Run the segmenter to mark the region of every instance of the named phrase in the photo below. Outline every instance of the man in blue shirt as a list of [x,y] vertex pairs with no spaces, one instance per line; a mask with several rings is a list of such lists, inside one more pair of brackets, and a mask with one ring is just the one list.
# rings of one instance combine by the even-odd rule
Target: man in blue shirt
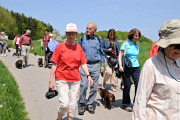
[[[92,22],[89,22],[86,29],[86,35],[80,37],[78,43],[79,44],[80,44],[84,52],[88,62],[87,63],[88,68],[90,75],[93,80],[93,85],[91,86],[89,96],[87,102],[86,101],[86,93],[88,86],[88,81],[87,77],[81,67],[80,69],[81,79],[80,86],[80,90],[79,105],[78,115],[83,115],[85,111],[85,106],[89,113],[94,114],[94,110],[93,105],[92,105],[95,99],[97,93],[97,89],[99,80],[100,71],[103,72],[104,70],[104,63],[105,57],[103,53],[102,46],[102,40],[99,36],[95,36],[94,33],[95,31],[96,33],[97,28],[96,24]],[[101,62],[101,70],[99,70],[100,67],[99,62]]]

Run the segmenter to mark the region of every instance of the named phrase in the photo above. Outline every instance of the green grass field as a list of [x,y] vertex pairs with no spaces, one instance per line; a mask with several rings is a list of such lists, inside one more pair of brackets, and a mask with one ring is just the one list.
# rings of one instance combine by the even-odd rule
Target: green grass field
[[20,93],[18,87],[18,86],[15,80],[8,70],[3,64],[0,60],[0,74],[1,72],[0,79],[0,120],[28,120],[27,117],[27,112],[25,112],[25,109],[22,97],[21,98]]

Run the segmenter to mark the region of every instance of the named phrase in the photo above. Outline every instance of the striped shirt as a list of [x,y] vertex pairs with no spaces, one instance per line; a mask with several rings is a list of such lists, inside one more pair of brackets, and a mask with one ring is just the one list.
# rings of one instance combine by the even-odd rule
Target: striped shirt
[[87,61],[93,62],[98,61],[102,62],[101,63],[101,66],[104,66],[105,57],[103,53],[102,42],[102,40],[99,36],[100,40],[100,42],[98,39],[94,34],[93,38],[89,38],[89,36],[88,35],[84,35],[84,37],[82,43],[81,42],[81,37],[79,38],[78,43],[79,44],[80,44],[84,52],[87,59]]
[[[157,55],[147,60],[142,69],[140,76],[137,92],[133,110],[133,114],[132,116],[133,120],[180,120],[180,58],[176,59],[177,60],[172,60],[167,57],[166,56],[164,60],[164,54],[160,51]],[[169,69],[169,73],[168,71],[166,65],[166,63]],[[172,75],[175,79],[171,78]],[[166,58],[166,62],[165,61]]]

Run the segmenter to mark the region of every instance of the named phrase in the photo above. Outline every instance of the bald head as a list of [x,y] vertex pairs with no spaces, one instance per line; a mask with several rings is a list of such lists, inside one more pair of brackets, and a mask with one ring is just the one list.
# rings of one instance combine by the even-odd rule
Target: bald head
[[94,33],[94,31],[95,33],[97,29],[97,25],[95,23],[92,22],[88,23],[88,24],[86,28],[86,33],[91,39],[93,37]]

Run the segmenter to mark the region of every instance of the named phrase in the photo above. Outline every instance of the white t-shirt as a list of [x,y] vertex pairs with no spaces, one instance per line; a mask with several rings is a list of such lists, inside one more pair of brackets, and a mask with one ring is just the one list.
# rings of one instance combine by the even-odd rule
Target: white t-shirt
[[19,44],[20,37],[18,37],[16,43],[17,44]]

